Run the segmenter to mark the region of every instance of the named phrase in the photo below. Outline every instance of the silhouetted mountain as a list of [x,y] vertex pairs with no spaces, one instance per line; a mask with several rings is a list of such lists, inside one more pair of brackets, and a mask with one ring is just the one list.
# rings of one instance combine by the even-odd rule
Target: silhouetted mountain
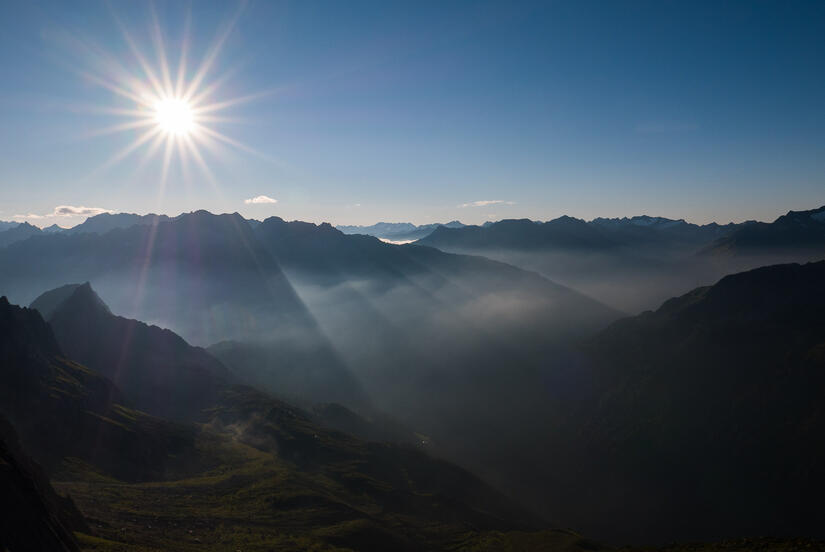
[[20,224],[6,230],[0,231],[0,248],[5,247],[9,245],[26,239],[32,236],[43,233],[40,229],[26,222]]
[[52,475],[67,468],[63,462],[69,458],[80,459],[104,473],[126,480],[157,479],[186,465],[190,457],[183,453],[192,452],[193,432],[126,407],[119,392],[110,381],[82,366],[65,358],[49,326],[36,311],[10,305],[3,296],[0,300],[0,375],[4,383],[0,388],[0,413],[8,418],[17,430],[25,450]]
[[715,284],[665,302],[659,310],[616,322],[588,345],[588,362],[575,371],[579,404],[567,407],[567,430],[556,434],[560,461],[552,468],[562,474],[553,482],[560,502],[558,515],[591,535],[617,539],[714,539],[738,535],[823,536],[821,495],[825,482],[825,394],[825,263],[777,265],[728,276]]
[[50,233],[59,232],[65,231],[67,229],[55,224],[50,225],[50,226],[42,228],[42,231]]
[[92,233],[103,234],[111,230],[118,228],[128,228],[135,225],[152,226],[156,225],[161,222],[168,222],[170,217],[163,215],[157,215],[153,214],[141,215],[126,213],[102,213],[88,218],[82,223],[62,231],[70,234],[83,233]]
[[729,235],[717,241],[705,250],[706,254],[743,256],[760,254],[789,255],[809,254],[812,259],[819,259],[825,257],[825,206],[816,209],[804,211],[791,211],[779,217],[772,223],[757,222],[745,225]]
[[54,552],[79,552],[79,548],[72,531],[90,531],[71,499],[59,497],[40,468],[20,448],[16,434],[9,423],[0,416],[0,513],[0,549],[11,551]]
[[447,223],[437,223],[422,225],[415,225],[411,223],[395,223],[381,222],[368,226],[353,226],[341,225],[335,227],[345,234],[361,234],[374,236],[385,240],[397,242],[418,240],[430,234],[437,228],[441,226],[449,228],[460,228],[464,226],[461,222],[455,220]]
[[202,410],[215,404],[223,389],[228,384],[229,373],[221,363],[201,348],[193,347],[171,331],[114,315],[87,283],[80,285],[63,286],[42,295],[30,305],[46,317],[63,352],[69,357],[80,362],[112,380],[138,409],[158,416],[175,419],[194,419],[200,416]]

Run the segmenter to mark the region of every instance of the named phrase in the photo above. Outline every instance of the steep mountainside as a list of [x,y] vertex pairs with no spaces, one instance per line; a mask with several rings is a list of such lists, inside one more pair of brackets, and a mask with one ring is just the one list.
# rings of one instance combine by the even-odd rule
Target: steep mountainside
[[147,415],[124,406],[125,401],[110,381],[82,366],[65,358],[49,326],[36,311],[11,305],[4,296],[0,300],[0,371],[4,384],[0,388],[0,413],[8,418],[18,431],[24,449],[51,474],[65,470],[64,459],[75,458],[92,465],[101,471],[126,480],[158,479],[186,465],[193,440],[193,431]]
[[51,552],[79,552],[79,547],[71,531],[88,531],[88,527],[72,501],[58,496],[42,471],[20,448],[15,432],[7,421],[0,416],[0,512],[0,549],[12,551]]
[[30,305],[46,317],[63,352],[68,356],[112,380],[138,409],[158,416],[175,419],[197,419],[203,409],[213,405],[230,379],[230,374],[221,363],[202,349],[191,346],[173,332],[114,315],[87,283],[81,285],[65,286],[42,295]]
[[[615,538],[713,539],[738,535],[823,535],[821,493],[825,485],[825,445],[820,437],[825,430],[825,262],[802,265],[776,265],[726,277],[718,283],[666,302],[659,310],[617,322],[594,339],[588,348],[588,362],[578,370],[579,404],[568,407],[567,431],[559,433],[560,455],[567,459],[554,468],[569,475],[568,484],[557,487],[573,524],[592,535]],[[600,526],[589,519],[602,519]]]

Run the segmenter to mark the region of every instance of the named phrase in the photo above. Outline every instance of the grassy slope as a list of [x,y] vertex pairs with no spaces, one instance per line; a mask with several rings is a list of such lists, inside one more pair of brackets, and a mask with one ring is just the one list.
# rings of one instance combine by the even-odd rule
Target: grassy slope
[[[211,424],[200,426],[194,445],[203,470],[184,479],[136,483],[121,482],[77,460],[66,461],[57,489],[72,496],[88,520],[94,534],[79,537],[87,550],[181,550],[250,551],[291,550],[457,550],[475,542],[482,532],[519,527],[519,511],[507,505],[507,501],[464,470],[431,458],[416,450],[363,441],[316,426],[303,412],[253,391],[240,389],[229,393],[227,401],[215,411]],[[525,520],[523,526],[528,529],[533,520]]]

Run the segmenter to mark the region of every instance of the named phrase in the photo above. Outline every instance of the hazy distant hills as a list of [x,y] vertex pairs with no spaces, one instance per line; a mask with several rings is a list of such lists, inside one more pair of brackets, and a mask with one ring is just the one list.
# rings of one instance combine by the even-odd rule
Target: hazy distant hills
[[3,221],[0,220],[0,232],[13,228],[19,225],[19,223],[17,222]]
[[569,522],[591,534],[616,538],[709,539],[748,534],[823,536],[821,495],[825,482],[825,390],[825,261],[803,265],[777,265],[728,276],[712,286],[698,289],[665,303],[659,310],[619,321],[597,336],[586,348],[589,361],[578,369],[580,404],[568,407],[567,430],[559,432],[561,472],[568,474],[556,481]]
[[437,223],[422,225],[415,225],[411,223],[401,223],[379,222],[375,224],[367,226],[355,226],[339,225],[335,227],[345,234],[357,234],[370,235],[382,239],[395,242],[412,241],[420,239],[430,234],[438,227],[443,226],[450,228],[460,228],[464,226],[460,221],[452,221],[447,223]]
[[665,242],[671,245],[705,244],[724,236],[736,229],[740,225],[730,224],[722,226],[717,224],[700,225],[660,217],[638,216],[630,218],[598,218],[588,222],[568,216],[563,216],[547,222],[538,222],[527,219],[501,221],[480,226],[467,226],[460,228],[437,228],[428,236],[421,239],[419,243],[442,248],[491,249],[501,248],[519,250],[550,249],[602,251],[620,247],[643,246]]
[[548,222],[512,220],[454,229],[440,228],[416,243],[427,244],[449,252],[482,255],[541,273],[551,279],[574,288],[605,303],[629,312],[637,312],[653,308],[669,297],[680,294],[697,286],[710,284],[726,274],[770,264],[825,259],[825,243],[822,238],[825,227],[820,210],[792,212],[771,223],[749,222],[721,225],[715,223],[700,225],[660,217],[598,218],[590,222],[565,216]]

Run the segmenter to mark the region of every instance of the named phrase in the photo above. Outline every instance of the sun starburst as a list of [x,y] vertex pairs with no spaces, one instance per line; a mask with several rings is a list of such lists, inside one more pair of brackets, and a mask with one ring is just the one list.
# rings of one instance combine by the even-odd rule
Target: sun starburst
[[[160,188],[165,186],[172,160],[178,158],[185,173],[189,173],[189,163],[193,162],[210,180],[214,179],[205,159],[204,150],[217,155],[227,148],[257,153],[251,148],[217,130],[214,124],[234,121],[221,113],[239,104],[259,98],[267,93],[252,94],[232,98],[220,97],[220,89],[226,82],[230,73],[214,77],[216,62],[240,14],[240,10],[224,25],[194,71],[188,67],[189,49],[189,18],[185,26],[174,72],[171,66],[169,53],[157,15],[152,7],[149,32],[157,62],[152,63],[124,24],[114,17],[135,63],[129,64],[100,50],[95,51],[96,71],[81,71],[88,81],[104,88],[120,99],[123,106],[96,108],[95,111],[122,118],[123,122],[95,131],[94,135],[128,132],[134,134],[134,139],[110,157],[100,169],[106,169],[143,150],[143,163],[153,158],[162,158]],[[127,69],[130,64],[138,67],[136,71]]]

